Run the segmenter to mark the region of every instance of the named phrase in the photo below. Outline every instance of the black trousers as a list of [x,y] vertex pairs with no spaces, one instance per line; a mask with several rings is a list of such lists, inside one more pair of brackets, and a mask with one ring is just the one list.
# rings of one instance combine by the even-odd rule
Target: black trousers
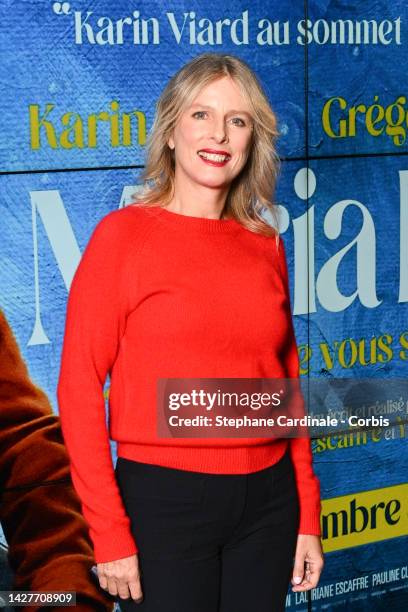
[[179,470],[118,458],[115,473],[127,513],[131,520],[132,532],[139,549],[139,563],[144,600],[139,604],[117,597],[122,612],[281,612],[285,607],[285,599],[291,577],[299,520],[299,504],[292,462],[288,451],[276,464],[263,470],[246,475],[218,475]]

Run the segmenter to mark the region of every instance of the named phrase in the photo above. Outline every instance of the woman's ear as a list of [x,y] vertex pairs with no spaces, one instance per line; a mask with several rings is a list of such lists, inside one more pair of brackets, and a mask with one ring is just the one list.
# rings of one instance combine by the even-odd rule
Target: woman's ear
[[170,136],[168,140],[168,145],[170,149],[174,149],[175,148],[174,139],[173,141],[173,136]]

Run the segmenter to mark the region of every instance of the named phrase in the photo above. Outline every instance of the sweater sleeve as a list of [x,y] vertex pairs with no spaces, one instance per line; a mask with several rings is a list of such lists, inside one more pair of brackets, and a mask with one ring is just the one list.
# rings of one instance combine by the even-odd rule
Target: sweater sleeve
[[[294,467],[297,486],[299,496],[300,512],[299,534],[321,535],[320,518],[321,509],[320,490],[320,483],[313,470],[313,460],[310,439],[305,437],[303,438],[289,438],[289,448],[291,457]],[[299,378],[299,359],[291,311],[290,301],[289,280],[285,249],[283,241],[280,236],[278,250],[280,266],[287,298],[290,316],[289,327],[288,349],[286,353],[288,378]]]
[[89,527],[89,532],[94,548],[94,555],[97,563],[106,562],[130,556],[138,551],[130,529],[130,520],[125,511],[115,476],[111,454],[103,391],[106,378],[114,363],[125,328],[129,305],[129,288],[131,284],[127,283],[121,219],[116,216],[122,211],[112,211],[98,223],[85,249],[70,288],[67,305],[65,328],[57,392],[61,426],[70,461],[71,475],[74,486],[81,501],[82,511]]

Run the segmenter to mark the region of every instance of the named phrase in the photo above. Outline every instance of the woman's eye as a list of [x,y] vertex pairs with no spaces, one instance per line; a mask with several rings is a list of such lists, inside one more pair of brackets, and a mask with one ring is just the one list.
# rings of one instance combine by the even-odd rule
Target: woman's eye
[[[234,123],[234,125],[243,126],[245,126],[245,121],[238,117],[235,117],[231,119]],[[237,123],[234,122],[237,121]]]
[[[231,119],[231,122],[235,125],[240,127],[244,127],[246,124],[244,120],[239,117],[235,117]],[[207,116],[207,112],[205,111],[197,111],[192,114],[193,119],[194,118],[202,119]]]
[[205,115],[205,111],[198,111],[192,114],[194,115],[191,116],[196,117],[198,114],[199,116],[198,118],[203,118],[200,116],[204,115]]

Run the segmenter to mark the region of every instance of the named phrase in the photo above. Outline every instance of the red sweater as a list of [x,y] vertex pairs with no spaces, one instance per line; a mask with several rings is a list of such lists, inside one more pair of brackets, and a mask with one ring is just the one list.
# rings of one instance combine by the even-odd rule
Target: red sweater
[[[262,438],[159,438],[156,432],[156,382],[158,378],[291,378],[299,376],[299,362],[291,315],[287,268],[283,241],[277,249],[275,238],[262,236],[248,230],[234,219],[208,219],[178,214],[156,206],[152,208],[131,205],[109,213],[97,224],[74,276],[68,299],[65,333],[57,393],[62,429],[70,460],[73,484],[81,500],[84,517],[87,521],[97,563],[111,561],[131,555],[138,551],[116,482],[110,449],[109,437],[116,441],[118,456],[150,464],[208,473],[243,474],[254,472],[275,464],[283,455],[289,443],[300,501],[299,533],[320,535],[320,484],[313,471],[310,441],[306,438],[284,439]],[[109,410],[109,431],[106,424],[103,390],[108,373],[110,377]]]

